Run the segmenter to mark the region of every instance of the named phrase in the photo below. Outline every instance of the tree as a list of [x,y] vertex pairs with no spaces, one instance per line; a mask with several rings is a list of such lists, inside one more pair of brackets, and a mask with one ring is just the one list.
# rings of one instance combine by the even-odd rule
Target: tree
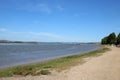
[[110,36],[107,36],[102,39],[101,44],[111,44],[109,45],[114,44],[115,44],[116,40],[116,36],[114,32],[110,34],[108,35]]
[[116,40],[116,36],[114,32],[112,33],[108,36],[107,43],[110,44],[115,44]]
[[119,33],[116,40],[117,45],[120,45],[120,33]]
[[104,37],[101,42],[101,44],[107,44],[107,43],[108,39],[107,41],[108,37]]

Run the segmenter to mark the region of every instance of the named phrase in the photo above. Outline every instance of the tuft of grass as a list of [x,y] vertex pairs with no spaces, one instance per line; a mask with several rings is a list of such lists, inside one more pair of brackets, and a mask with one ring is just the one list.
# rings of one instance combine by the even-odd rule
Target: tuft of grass
[[41,69],[40,74],[45,75],[47,75],[51,73],[49,70],[42,70]]
[[87,53],[75,55],[64,57],[48,61],[35,64],[20,66],[10,68],[2,70],[0,70],[0,77],[8,77],[16,75],[26,76],[27,75],[38,75],[42,74],[45,75],[50,74],[50,70],[54,69],[58,71],[59,71],[72,67],[70,66],[75,66],[75,65],[84,63],[84,61],[85,63],[84,58],[90,57],[94,57],[102,55],[103,53],[110,50],[109,48],[101,48],[103,49],[92,51]]

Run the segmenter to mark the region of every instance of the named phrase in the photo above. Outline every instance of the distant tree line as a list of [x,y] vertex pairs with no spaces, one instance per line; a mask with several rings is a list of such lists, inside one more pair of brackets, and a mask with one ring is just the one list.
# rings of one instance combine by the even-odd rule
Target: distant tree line
[[112,45],[110,44],[120,45],[120,32],[116,37],[116,34],[114,32],[105,37],[101,40],[101,44],[109,44]]
[[0,43],[35,43],[35,44],[39,42],[28,42],[18,41],[14,41],[4,40],[0,40]]

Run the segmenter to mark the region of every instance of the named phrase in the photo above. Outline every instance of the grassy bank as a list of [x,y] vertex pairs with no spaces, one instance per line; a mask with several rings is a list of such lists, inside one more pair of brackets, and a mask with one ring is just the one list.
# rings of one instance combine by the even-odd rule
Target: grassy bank
[[111,49],[105,48],[101,48],[103,49],[93,51],[83,54],[76,55],[64,57],[62,58],[52,60],[40,63],[28,65],[14,67],[2,70],[0,70],[0,77],[7,77],[16,75],[20,75],[24,76],[29,75],[39,75],[44,74],[42,75],[50,74],[50,72],[53,68],[54,69],[58,71],[59,71],[72,67],[70,66],[75,66],[75,65],[84,63],[85,62],[84,58],[91,57],[93,57],[101,55],[105,52]]

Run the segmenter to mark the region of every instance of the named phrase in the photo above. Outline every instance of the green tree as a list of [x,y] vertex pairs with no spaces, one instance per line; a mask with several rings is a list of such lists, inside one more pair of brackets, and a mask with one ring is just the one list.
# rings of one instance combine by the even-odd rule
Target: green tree
[[118,46],[120,43],[120,33],[119,33],[116,40]]
[[116,36],[114,32],[110,34],[107,39],[107,43],[110,44],[115,44],[116,40]]
[[107,44],[107,43],[108,39],[107,41],[108,37],[104,37],[101,42],[101,44]]
[[111,44],[109,45],[114,44],[115,44],[116,40],[116,36],[114,32],[110,34],[108,35],[110,36],[105,37],[101,40],[101,44]]

